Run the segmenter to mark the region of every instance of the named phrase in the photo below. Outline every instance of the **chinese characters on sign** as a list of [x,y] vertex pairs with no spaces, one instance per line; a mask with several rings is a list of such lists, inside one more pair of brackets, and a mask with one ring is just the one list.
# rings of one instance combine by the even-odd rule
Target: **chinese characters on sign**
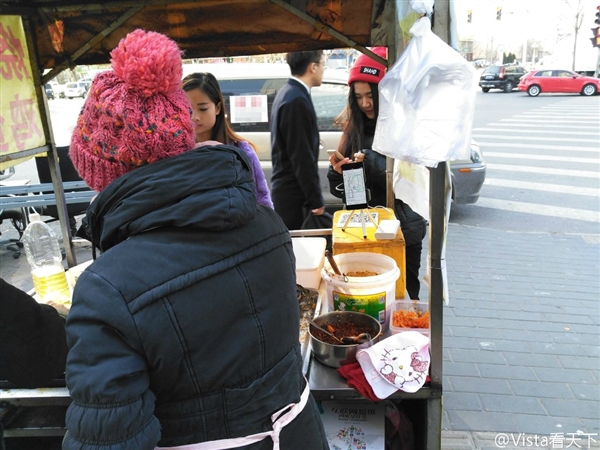
[[[45,139],[35,93],[35,88],[21,18],[17,16],[0,16],[0,154],[6,155],[31,148],[41,147],[45,144]],[[0,163],[0,170],[23,161],[24,160],[13,160],[8,163]]]
[[31,79],[31,75],[25,66],[24,52],[21,40],[15,36],[13,31],[10,25],[4,25],[4,23],[0,23],[0,73],[4,80],[10,80],[16,78],[22,81],[24,80]]

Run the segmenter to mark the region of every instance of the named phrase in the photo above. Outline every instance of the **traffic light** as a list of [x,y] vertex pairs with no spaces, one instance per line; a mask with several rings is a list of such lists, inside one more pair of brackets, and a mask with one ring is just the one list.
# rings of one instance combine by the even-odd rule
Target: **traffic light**
[[472,21],[472,10],[468,10],[467,13],[468,13],[467,18],[467,23],[471,23]]
[[600,25],[599,27],[593,28],[592,27],[592,31],[594,35],[594,37],[590,39],[592,43],[593,47],[600,47]]
[[595,16],[595,23],[599,25],[600,25],[600,6],[597,6],[597,10]]
[[496,20],[501,20],[502,11],[502,7],[497,7],[496,18]]

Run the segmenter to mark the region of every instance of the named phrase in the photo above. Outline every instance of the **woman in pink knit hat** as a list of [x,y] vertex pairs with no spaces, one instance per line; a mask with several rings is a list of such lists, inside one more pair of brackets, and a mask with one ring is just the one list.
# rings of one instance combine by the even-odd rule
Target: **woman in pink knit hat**
[[73,134],[70,151],[75,167],[89,185],[100,192],[88,209],[83,223],[94,248],[102,252],[77,280],[66,327],[69,350],[65,379],[73,401],[67,412],[63,450],[125,450],[184,449],[194,450],[236,448],[259,450],[278,448],[289,450],[328,449],[319,411],[302,373],[294,255],[289,232],[274,209],[257,205],[252,165],[244,151],[232,145],[209,145],[195,148],[190,105],[181,85],[182,69],[181,53],[175,42],[160,33],[137,30],[127,35],[111,53],[112,69],[95,77]]
[[[369,206],[386,206],[386,157],[372,150],[372,146],[379,109],[378,85],[386,71],[386,66],[365,55],[361,55],[355,62],[349,72],[348,85],[349,85],[348,104],[337,120],[341,125],[343,131],[338,150],[344,157],[341,161],[336,158],[335,154],[331,156],[328,177],[331,194],[342,199],[343,189],[343,181],[340,167],[353,161],[363,161],[367,188],[370,192]],[[394,211],[400,221],[406,247],[406,284],[409,297],[414,300],[419,299],[420,284],[419,274],[422,246],[422,241],[426,233],[426,220],[400,200],[395,198]],[[385,59],[387,55],[386,47],[375,47],[370,50]],[[403,298],[404,293],[396,293]]]

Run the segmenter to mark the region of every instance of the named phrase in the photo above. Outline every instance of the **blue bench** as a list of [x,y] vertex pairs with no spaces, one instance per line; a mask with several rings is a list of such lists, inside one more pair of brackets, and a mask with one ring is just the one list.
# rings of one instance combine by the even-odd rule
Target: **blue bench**
[[[26,211],[30,207],[39,207],[56,205],[56,197],[54,191],[53,183],[43,183],[41,184],[28,184],[16,186],[0,186],[0,209],[22,209]],[[66,204],[85,203],[89,203],[97,192],[90,189],[84,181],[74,181],[72,182],[63,182],[63,186]]]

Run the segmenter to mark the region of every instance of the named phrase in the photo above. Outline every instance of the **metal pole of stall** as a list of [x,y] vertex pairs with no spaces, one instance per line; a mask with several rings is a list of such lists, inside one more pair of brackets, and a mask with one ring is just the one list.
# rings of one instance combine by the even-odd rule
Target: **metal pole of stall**
[[73,249],[67,209],[61,175],[52,128],[50,124],[50,116],[48,103],[41,80],[41,76],[38,70],[39,64],[36,50],[33,27],[30,18],[22,18],[31,64],[41,120],[46,143],[48,148],[47,155],[50,173],[54,190],[61,232],[65,249],[68,267],[72,267],[77,264],[75,255]]
[[[429,237],[429,254],[428,262],[430,273],[429,306],[430,316],[430,337],[431,341],[430,352],[431,357],[430,368],[431,386],[442,391],[443,337],[443,278],[442,265],[443,247],[445,235],[445,208],[446,162],[440,162],[436,168],[430,169],[430,214]],[[433,442],[441,446],[441,428],[442,406],[441,398],[431,398],[428,404],[428,444],[432,443],[427,448],[433,448]]]
[[[441,432],[443,401],[442,380],[443,372],[443,306],[444,286],[442,258],[446,231],[446,188],[448,172],[448,163],[444,161],[439,163],[437,167],[430,169],[430,193],[429,253],[430,283],[429,297],[431,353],[430,371],[431,383],[431,388],[438,388],[442,394],[441,398],[433,398],[428,401],[427,422],[428,448],[441,448]],[[450,0],[435,0],[433,23],[433,32],[448,44],[451,42],[451,29]]]

